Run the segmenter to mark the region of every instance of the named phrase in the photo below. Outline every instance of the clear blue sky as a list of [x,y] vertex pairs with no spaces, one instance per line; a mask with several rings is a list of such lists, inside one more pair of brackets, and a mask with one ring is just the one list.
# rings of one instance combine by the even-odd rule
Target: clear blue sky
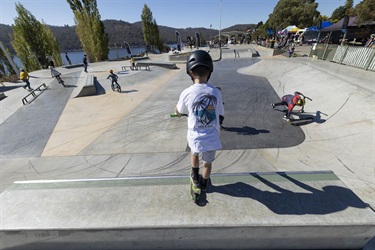
[[[261,21],[266,22],[270,13],[272,13],[278,1],[276,0],[143,0],[97,0],[101,20],[110,19],[120,20],[133,23],[141,20],[141,12],[145,3],[150,8],[158,25],[168,26],[175,28],[202,27],[209,28],[211,24],[213,29],[220,29],[220,5],[222,5],[221,24],[221,28],[226,28],[236,24],[256,24]],[[74,25],[73,15],[68,3],[64,0],[0,0],[0,23],[10,25],[14,23],[14,19],[17,15],[15,9],[15,3],[19,2],[36,17],[37,20],[43,21],[47,24],[59,26],[68,25]],[[318,10],[323,15],[330,16],[336,8],[345,4],[346,0],[315,0],[319,3]],[[360,2],[360,0],[354,0],[354,6]]]

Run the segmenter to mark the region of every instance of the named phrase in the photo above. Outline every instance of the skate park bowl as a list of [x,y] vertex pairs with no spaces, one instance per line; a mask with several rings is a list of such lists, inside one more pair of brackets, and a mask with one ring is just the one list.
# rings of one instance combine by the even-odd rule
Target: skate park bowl
[[[94,75],[103,90],[101,94],[72,99],[76,87],[64,88],[56,83],[45,70],[35,74],[32,84],[50,79],[47,90],[29,105],[22,105],[23,88],[14,89],[19,98],[14,100],[10,91],[0,105],[21,106],[11,112],[4,108],[0,130],[6,140],[1,140],[0,249],[358,249],[371,250],[375,228],[373,167],[375,162],[373,133],[375,104],[372,72],[360,71],[354,68],[306,58],[269,57],[268,52],[254,46],[261,56],[252,58],[253,49],[237,46],[240,58],[234,56],[233,48],[223,49],[223,59],[214,63],[214,71],[210,80],[214,86],[221,87],[225,111],[224,130],[220,131],[223,148],[216,153],[210,185],[198,204],[194,204],[189,193],[190,154],[186,141],[186,118],[170,118],[180,93],[192,83],[183,64],[176,63],[181,70],[150,66],[150,71],[121,71],[124,62],[91,63],[88,71]],[[274,108],[269,104],[280,101],[280,96],[299,91],[314,99],[306,104],[304,115],[296,112],[292,116],[309,116],[313,122],[302,126],[292,126],[282,119],[284,112],[281,107]],[[82,79],[82,68],[62,71],[62,77],[69,86],[77,86]],[[113,92],[107,79],[110,68],[118,73],[122,93]],[[168,61],[168,55],[149,55],[152,61]],[[23,123],[22,132],[13,129]]]

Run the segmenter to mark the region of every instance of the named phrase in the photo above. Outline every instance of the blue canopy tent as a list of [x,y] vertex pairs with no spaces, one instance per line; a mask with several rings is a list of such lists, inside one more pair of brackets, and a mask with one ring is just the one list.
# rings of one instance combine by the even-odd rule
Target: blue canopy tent
[[[316,42],[317,39],[319,39],[319,30],[317,29],[317,25],[306,29],[305,36],[305,40],[309,42]],[[321,29],[324,29],[329,27],[334,24],[333,23],[329,21],[323,21],[322,24]],[[323,32],[321,37],[325,37],[325,35],[329,32]]]
[[[332,24],[334,24],[329,21],[326,21],[322,22],[322,26],[321,29],[323,29],[328,27],[332,25]],[[307,28],[307,31],[318,31],[317,26],[312,26],[314,27]]]

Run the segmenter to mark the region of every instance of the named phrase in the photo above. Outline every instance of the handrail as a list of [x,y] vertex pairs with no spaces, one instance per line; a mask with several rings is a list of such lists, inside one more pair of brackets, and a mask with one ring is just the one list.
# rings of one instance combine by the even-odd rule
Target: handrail
[[[38,87],[33,90],[27,95],[23,98],[22,97],[22,101],[23,105],[29,104],[30,103],[38,97],[43,91],[47,89],[47,87],[45,83],[42,84]],[[28,102],[27,97],[30,97],[28,96],[33,96],[33,98],[29,101]],[[36,92],[36,91],[40,92],[38,95]]]

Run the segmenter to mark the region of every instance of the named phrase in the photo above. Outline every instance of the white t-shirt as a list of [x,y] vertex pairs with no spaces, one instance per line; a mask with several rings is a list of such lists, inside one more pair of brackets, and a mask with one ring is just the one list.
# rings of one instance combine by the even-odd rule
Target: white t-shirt
[[194,84],[182,92],[176,107],[179,113],[188,113],[188,124],[187,139],[189,146],[193,152],[197,152],[197,153],[221,149],[222,147],[219,136],[220,134],[219,115],[224,115],[224,107],[220,90],[209,84],[201,83],[199,84]]

